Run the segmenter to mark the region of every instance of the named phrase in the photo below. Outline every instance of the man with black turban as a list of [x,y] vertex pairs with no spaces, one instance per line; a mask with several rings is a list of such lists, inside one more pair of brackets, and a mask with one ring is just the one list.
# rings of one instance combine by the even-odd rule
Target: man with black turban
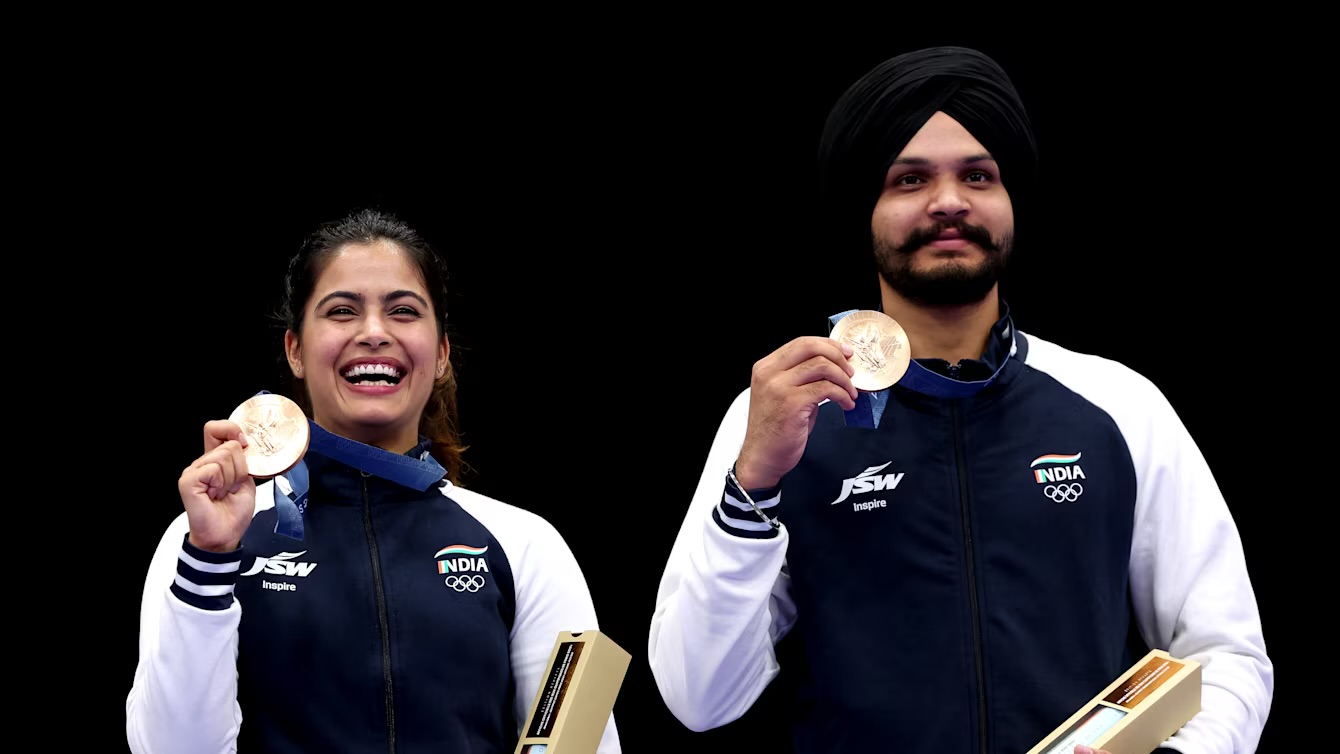
[[[832,246],[875,261],[880,311],[848,310],[830,317],[830,336],[801,335],[762,359],[722,421],[658,589],[649,642],[649,662],[666,706],[693,731],[716,728],[740,718],[780,673],[791,679],[789,725],[798,754],[858,752],[1025,754],[1155,648],[1202,675],[1201,710],[1180,728],[1147,741],[1149,750],[1225,754],[1255,751],[1273,696],[1273,672],[1238,530],[1202,454],[1162,392],[1147,379],[1114,361],[1071,351],[1016,329],[998,286],[1038,175],[1037,151],[1028,117],[1007,74],[987,55],[959,46],[912,51],[882,63],[850,87],[833,109],[821,139],[821,189]],[[1067,754],[1097,740],[1106,711],[1056,747]]]

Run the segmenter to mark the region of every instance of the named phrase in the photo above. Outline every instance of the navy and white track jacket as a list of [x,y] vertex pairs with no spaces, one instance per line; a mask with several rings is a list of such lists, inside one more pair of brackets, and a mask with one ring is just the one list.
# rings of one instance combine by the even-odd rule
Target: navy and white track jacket
[[[214,554],[190,546],[184,512],[166,530],[149,567],[142,598],[138,668],[126,703],[128,741],[135,754],[254,752],[285,754],[320,752],[512,754],[559,632],[599,629],[585,577],[560,533],[540,516],[445,482],[421,493],[309,452],[306,458],[312,485],[301,542],[277,534],[272,481],[258,486],[255,517],[237,552]],[[603,754],[621,751],[612,715],[598,750]]]
[[1151,382],[1121,364],[1011,331],[1004,316],[979,367],[988,376],[1007,358],[996,379],[970,398],[938,398],[896,385],[882,395],[882,413],[875,428],[848,427],[840,405],[824,402],[801,462],[772,490],[757,492],[755,502],[783,525],[774,529],[725,481],[745,436],[750,391],[742,391],[724,416],[660,582],[648,646],[651,669],[666,704],[693,731],[721,726],[738,719],[782,672],[795,710],[787,716],[799,754],[862,752],[1023,754],[1156,647],[1203,664],[1202,711],[1164,745],[1187,754],[1237,754],[1254,751],[1271,704],[1273,673],[1238,531],[1206,461],[1167,400]]

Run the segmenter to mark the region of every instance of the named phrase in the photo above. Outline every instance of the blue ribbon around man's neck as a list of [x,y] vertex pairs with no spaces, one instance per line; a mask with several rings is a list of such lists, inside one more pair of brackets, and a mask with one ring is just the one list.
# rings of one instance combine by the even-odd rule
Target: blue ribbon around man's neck
[[[1008,355],[1001,359],[994,373],[988,379],[976,381],[960,381],[931,370],[914,360],[910,361],[906,371],[895,384],[905,389],[940,398],[964,398],[972,396],[996,380],[1008,360]],[[875,428],[888,395],[888,389],[873,392],[859,391],[855,407],[843,412],[847,427]],[[852,309],[828,317],[828,327],[830,333],[839,320],[858,310]],[[1000,336],[1011,340],[1010,354],[1014,351],[1012,321],[1009,321]]]

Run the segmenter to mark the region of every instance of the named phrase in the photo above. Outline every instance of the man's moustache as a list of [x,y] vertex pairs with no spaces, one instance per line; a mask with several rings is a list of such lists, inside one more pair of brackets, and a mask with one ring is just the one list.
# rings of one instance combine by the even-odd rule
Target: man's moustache
[[951,229],[958,232],[958,237],[975,244],[987,251],[995,251],[997,248],[990,235],[985,229],[978,226],[949,224],[935,227],[924,231],[916,232],[897,248],[900,253],[911,253],[940,239],[943,232]]

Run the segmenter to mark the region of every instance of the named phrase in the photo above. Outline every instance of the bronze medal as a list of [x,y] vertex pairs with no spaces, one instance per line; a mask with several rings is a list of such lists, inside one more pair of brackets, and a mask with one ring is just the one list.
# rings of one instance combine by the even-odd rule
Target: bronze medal
[[239,425],[250,441],[244,451],[250,476],[266,479],[282,474],[297,464],[307,450],[310,437],[308,419],[295,402],[281,395],[266,393],[249,398],[234,410],[229,420]]
[[851,347],[853,353],[849,360],[855,371],[851,381],[858,390],[870,392],[886,389],[899,381],[910,364],[910,347],[906,333],[898,322],[882,312],[870,310],[859,310],[845,316],[833,327],[829,337]]

